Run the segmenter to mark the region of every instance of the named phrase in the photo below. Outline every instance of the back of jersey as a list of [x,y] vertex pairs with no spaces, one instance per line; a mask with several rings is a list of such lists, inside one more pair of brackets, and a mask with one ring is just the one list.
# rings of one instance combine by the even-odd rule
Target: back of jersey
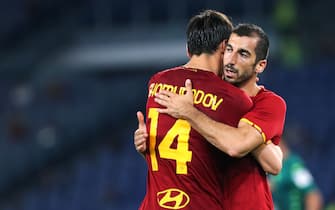
[[179,67],[157,73],[151,79],[149,83],[149,90],[147,104],[147,125],[149,136],[147,143],[148,147],[146,158],[148,165],[147,192],[140,209],[152,210],[159,209],[212,209],[210,210],[222,209],[222,187],[220,174],[224,165],[225,155],[210,144],[184,120],[174,118],[168,115],[158,113],[156,109],[161,106],[154,102],[154,95],[161,89],[169,90],[178,94],[185,94],[184,84],[186,79],[191,79],[193,87],[194,101],[194,105],[200,110],[216,121],[223,122],[236,127],[240,118],[251,108],[252,102],[242,91],[223,81],[212,72],[195,69],[187,69],[183,67]]

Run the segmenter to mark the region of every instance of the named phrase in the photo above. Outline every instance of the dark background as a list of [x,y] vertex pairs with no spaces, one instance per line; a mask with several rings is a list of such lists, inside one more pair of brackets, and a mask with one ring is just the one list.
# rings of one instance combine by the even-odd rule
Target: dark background
[[136,152],[133,146],[133,132],[137,127],[136,110],[145,111],[146,85],[151,75],[160,70],[183,64],[187,59],[185,49],[185,29],[189,18],[205,9],[216,9],[229,15],[234,22],[251,22],[262,26],[271,38],[269,65],[260,79],[260,83],[281,95],[287,102],[287,117],[285,129],[290,146],[304,158],[322,192],[327,205],[335,201],[335,146],[333,133],[335,129],[335,105],[334,60],[335,48],[334,5],[333,1],[289,0],[272,0],[208,1],[172,0],[163,2],[150,0],[71,0],[13,0],[9,1],[1,0],[0,7],[0,210],[95,210],[132,210],[138,207],[145,193],[146,163]]

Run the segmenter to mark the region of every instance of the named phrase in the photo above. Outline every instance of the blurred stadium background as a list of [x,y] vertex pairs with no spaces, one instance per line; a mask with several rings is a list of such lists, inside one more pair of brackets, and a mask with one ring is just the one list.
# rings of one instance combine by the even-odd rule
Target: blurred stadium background
[[304,157],[322,191],[327,205],[335,201],[335,145],[334,140],[335,120],[335,79],[334,58],[335,50],[334,3],[330,1],[294,0],[257,0],[223,1],[203,0],[199,1],[181,0],[160,1],[148,0],[57,0],[0,0],[0,96],[2,100],[0,107],[0,210],[132,210],[137,208],[145,194],[146,164],[133,148],[133,131],[137,128],[136,110],[145,111],[146,85],[151,75],[159,70],[182,64],[187,60],[185,49],[185,30],[188,18],[207,8],[219,10],[231,16],[234,23],[249,22],[261,25],[271,37],[270,63],[260,82],[284,97],[288,104],[287,120],[285,130],[289,133],[291,146]]

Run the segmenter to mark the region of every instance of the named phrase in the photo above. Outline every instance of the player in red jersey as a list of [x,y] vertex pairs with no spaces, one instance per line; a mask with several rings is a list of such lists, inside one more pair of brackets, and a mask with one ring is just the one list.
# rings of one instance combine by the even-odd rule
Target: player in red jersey
[[185,65],[162,71],[152,76],[148,85],[149,90],[146,109],[147,125],[149,137],[147,142],[148,148],[145,153],[148,169],[146,195],[139,209],[144,210],[167,209],[201,209],[222,210],[222,182],[221,172],[226,155],[209,143],[184,120],[174,118],[168,115],[159,113],[158,109],[163,107],[154,101],[155,94],[161,90],[167,90],[179,94],[185,94],[184,81],[188,78],[193,80],[194,103],[195,107],[214,119],[236,127],[239,120],[252,106],[252,101],[243,91],[224,81],[218,75],[219,71],[223,69],[222,56],[225,48],[225,44],[232,30],[232,24],[226,16],[215,11],[208,10],[190,19],[187,30],[187,44],[190,60]]
[[166,208],[187,209],[222,209],[222,191],[220,187],[220,179],[221,169],[224,165],[224,154],[209,143],[191,127],[187,121],[174,118],[160,113],[156,109],[162,107],[154,102],[154,94],[161,89],[168,89],[177,93],[181,93],[185,92],[184,85],[185,78],[191,78],[194,82],[193,89],[195,96],[194,103],[196,107],[218,121],[226,123],[236,127],[239,120],[252,106],[252,102],[245,93],[237,88],[223,81],[213,72],[196,68],[191,62],[182,67],[178,67],[155,74],[151,79],[149,83],[149,95],[147,103],[147,124],[149,136],[149,148],[146,158],[149,170],[148,171],[147,194],[145,198],[141,209],[162,209]]
[[[149,165],[156,173],[149,171],[148,182],[148,192],[145,199],[142,204],[142,208],[147,209],[164,208],[183,209],[217,209],[221,208],[222,198],[220,192],[220,187],[222,182],[218,183],[221,179],[216,176],[221,174],[223,163],[221,158],[217,151],[210,149],[205,145],[199,144],[199,140],[186,137],[180,128],[186,125],[183,121],[176,121],[168,131],[166,130],[167,135],[163,137],[159,137],[155,129],[151,129],[157,126],[159,117],[155,109],[148,108],[147,112],[150,122],[154,119],[150,126],[150,132],[149,154],[146,155]],[[217,95],[203,91],[202,89],[194,89],[194,102],[199,109],[204,108],[212,110],[211,117],[215,117],[213,110],[218,108],[223,101],[217,99]],[[217,64],[222,62],[215,61],[216,65],[209,65],[213,59],[209,59],[208,54],[205,55],[205,64],[200,52],[200,57],[196,56],[190,52],[192,57],[189,63],[185,65],[187,71],[196,70],[198,75],[202,70],[197,69],[199,65],[205,69],[211,69],[218,66]],[[158,89],[165,89],[182,94],[185,89],[179,88],[182,84],[176,86],[164,83],[157,82],[153,82],[154,77],[150,86],[149,99],[153,96]],[[190,199],[189,195],[183,191],[177,188],[171,188],[155,193],[150,192],[150,186],[155,178],[162,181],[155,182],[156,186],[162,185],[162,186],[171,184],[174,185],[180,185],[187,190],[188,189],[194,199]],[[225,117],[234,115],[236,110],[236,106],[241,105],[241,102],[232,106],[225,105]],[[180,175],[182,170],[190,171],[194,174],[190,182],[188,182],[189,178],[183,179],[192,174],[187,174],[186,176]],[[168,166],[174,166],[176,175],[172,174]],[[180,149],[178,144],[184,142],[187,138],[187,146],[183,145]],[[164,164],[162,170],[158,169],[160,163]],[[204,161],[202,157],[208,157],[209,154],[208,162]],[[175,162],[175,165],[171,164],[166,164],[170,161]],[[226,100],[232,98],[228,93]],[[157,144],[158,138],[162,138],[161,142]],[[164,72],[161,79],[167,77]],[[186,76],[182,77],[178,74],[177,78],[186,78]],[[176,78],[170,77],[171,80],[178,81]],[[200,149],[195,149],[193,154],[191,147]],[[205,176],[200,175],[206,171]],[[193,130],[190,130],[191,138]],[[157,153],[161,156],[157,159]],[[233,97],[238,96],[233,93]],[[207,178],[208,174],[213,174]],[[203,169],[198,172],[197,169]],[[193,169],[195,170],[188,170],[188,168]],[[166,174],[172,175],[167,177]],[[195,155],[193,160],[192,155]],[[164,183],[164,176],[166,179]],[[167,173],[163,170],[166,169]]]
[[273,143],[278,144],[282,134],[283,130],[286,112],[286,103],[282,98],[273,92],[266,89],[262,86],[257,85],[257,75],[263,72],[266,67],[269,43],[267,36],[261,28],[252,24],[240,24],[233,31],[228,41],[224,56],[224,70],[223,75],[225,80],[241,88],[250,96],[253,101],[254,105],[253,109],[244,116],[240,121],[237,128],[216,121],[193,106],[193,98],[190,81],[186,85],[187,91],[185,95],[181,96],[166,91],[162,91],[156,95],[155,101],[167,108],[157,110],[161,113],[166,113],[178,118],[185,119],[202,135],[210,142],[218,148],[233,157],[244,157],[240,159],[231,159],[224,175],[224,208],[235,210],[245,209],[252,210],[266,210],[274,208],[271,193],[267,181],[265,172],[261,168],[252,156],[247,154],[258,146],[271,141],[272,138]]

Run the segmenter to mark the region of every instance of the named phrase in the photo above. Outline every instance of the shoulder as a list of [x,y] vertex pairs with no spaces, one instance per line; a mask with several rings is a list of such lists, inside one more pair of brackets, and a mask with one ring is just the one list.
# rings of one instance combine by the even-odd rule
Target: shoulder
[[154,74],[153,77],[157,77],[166,75],[167,74],[173,74],[178,72],[176,71],[179,71],[183,68],[179,67],[174,67],[172,68],[161,70]]
[[260,102],[269,104],[276,105],[276,107],[282,107],[286,109],[286,102],[283,97],[282,97],[274,92],[265,88],[266,87],[262,87],[259,93],[254,97],[254,101],[260,103]]
[[173,75],[180,71],[177,70],[181,70],[181,67],[173,67],[175,68],[164,69],[166,70],[161,70],[153,75],[151,76],[150,80],[156,80],[160,78],[163,78],[169,75]]

